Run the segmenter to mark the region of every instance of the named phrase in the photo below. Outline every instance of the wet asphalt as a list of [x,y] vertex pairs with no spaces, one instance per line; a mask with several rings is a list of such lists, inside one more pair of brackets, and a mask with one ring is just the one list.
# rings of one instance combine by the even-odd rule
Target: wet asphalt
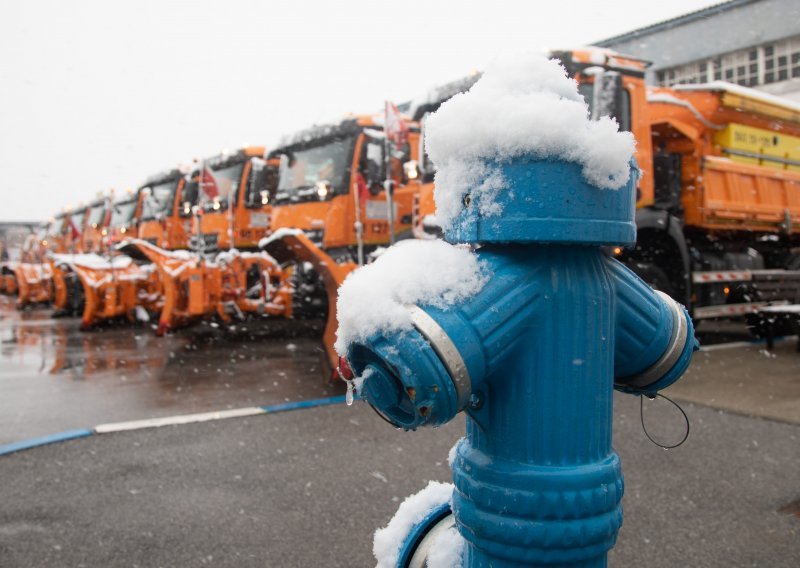
[[111,325],[87,332],[80,331],[78,318],[53,318],[49,309],[15,310],[9,297],[0,296],[0,445],[75,428],[89,428],[97,424],[283,403],[343,394],[342,385],[331,383],[319,337],[320,322],[251,321],[223,331],[217,324],[207,322],[158,338],[149,326]]
[[[439,429],[407,433],[394,431],[361,402],[350,407],[338,406],[90,437],[0,457],[0,567],[54,566],[372,566],[371,534],[389,519],[404,497],[423,488],[429,479],[448,481],[447,451],[463,433],[463,418]],[[800,563],[800,501],[800,421],[775,416],[769,401],[800,401],[800,356],[785,342],[771,355],[758,346],[699,353],[682,389],[669,389],[690,417],[691,435],[683,446],[666,452],[648,441],[641,428],[639,398],[615,395],[614,443],[625,473],[625,522],[609,561],[612,566],[756,566],[797,567]],[[219,336],[214,327],[156,339],[148,329],[110,328],[94,334],[77,333],[74,320],[51,320],[46,309],[20,314],[0,309],[2,342],[0,377],[0,442],[97,423],[266,404],[342,393],[328,382],[316,337],[302,332],[291,339],[291,348],[272,331],[250,337],[251,329],[235,340]],[[664,443],[680,438],[683,426],[678,411],[659,398],[643,407],[649,432]]]

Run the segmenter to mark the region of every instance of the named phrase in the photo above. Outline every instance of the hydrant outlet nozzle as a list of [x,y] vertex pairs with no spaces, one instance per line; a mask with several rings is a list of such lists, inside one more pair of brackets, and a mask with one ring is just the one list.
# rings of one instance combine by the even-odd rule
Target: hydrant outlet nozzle
[[434,343],[416,329],[388,338],[380,335],[372,338],[367,342],[355,345],[347,357],[355,374],[364,379],[360,394],[380,416],[399,429],[412,430],[422,426],[437,426],[447,422],[468,404],[470,392],[463,403],[450,372],[433,347]]

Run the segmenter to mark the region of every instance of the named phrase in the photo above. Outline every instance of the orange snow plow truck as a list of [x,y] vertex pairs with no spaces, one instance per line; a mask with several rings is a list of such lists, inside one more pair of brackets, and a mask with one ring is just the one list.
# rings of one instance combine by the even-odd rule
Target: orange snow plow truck
[[129,190],[114,200],[112,196],[105,200],[105,214],[101,222],[99,213],[91,208],[84,234],[91,233],[83,239],[90,243],[95,239],[100,241],[99,250],[103,252],[103,257],[90,251],[84,254],[49,254],[54,286],[54,306],[56,315],[78,314],[82,316],[82,328],[88,329],[111,319],[149,320],[151,314],[158,314],[163,304],[162,287],[158,273],[154,266],[140,264],[117,252],[116,247],[120,242],[136,237],[138,232],[148,229],[162,240],[172,237],[168,220],[159,214],[142,218],[154,209],[165,188],[172,195],[183,176],[177,169],[151,177],[135,192]]
[[800,104],[725,82],[676,86],[672,88],[645,88],[644,71],[648,63],[605,50],[590,48],[554,54],[578,82],[594,116],[615,116],[621,127],[632,132],[637,140],[637,160],[642,171],[637,204],[637,245],[631,249],[614,249],[614,253],[647,281],[691,308],[694,319],[738,316],[753,313],[768,303],[800,303]]
[[247,146],[233,153],[224,152],[196,163],[183,189],[183,202],[180,210],[183,215],[194,215],[190,241],[194,250],[209,253],[234,248],[242,250],[255,250],[260,239],[268,235],[270,228],[271,198],[274,194],[277,171],[277,161],[268,164],[265,158],[265,148],[258,146]]
[[141,240],[127,241],[121,249],[140,261],[151,262],[158,272],[164,295],[164,302],[159,315],[158,334],[205,317],[217,317],[225,322],[251,315],[285,315],[292,303],[286,301],[287,287],[283,285],[281,269],[266,253],[240,252],[254,249],[261,238],[268,234],[271,208],[270,196],[275,194],[276,168],[264,159],[264,147],[245,147],[234,153],[225,153],[197,162],[177,186],[171,198],[173,235],[170,242],[178,248],[192,247],[193,251],[170,251],[147,242],[148,223],[144,220],[140,233]]
[[338,287],[347,275],[379,248],[400,239],[413,237],[412,231],[420,222],[420,189],[427,184],[432,192],[432,176],[423,176],[418,166],[422,150],[419,124],[398,115],[403,135],[391,141],[386,139],[382,116],[350,117],[337,124],[310,128],[287,138],[268,155],[279,160],[278,183],[273,203],[272,218],[273,235],[263,240],[261,245],[290,275],[292,287],[292,314],[296,317],[318,313],[327,318],[323,339],[329,361],[335,369],[337,358],[332,346],[336,327],[335,307]]
[[[129,294],[114,294],[116,301],[122,303],[139,298],[145,300],[147,314],[156,311],[158,334],[206,317],[217,317],[225,322],[251,315],[286,315],[292,304],[287,300],[288,288],[283,284],[282,273],[276,262],[264,253],[242,252],[238,249],[252,249],[269,230],[270,195],[274,193],[276,170],[265,161],[263,147],[246,147],[233,154],[226,153],[200,161],[185,175],[176,169],[150,178],[138,191],[136,205],[130,204],[140,237],[124,239],[115,231],[116,250],[132,259],[132,267],[140,272],[126,276],[127,286],[135,290]],[[132,313],[129,305],[119,305],[100,314],[84,313],[85,323]],[[146,313],[138,309],[137,316],[142,320]],[[109,278],[93,279],[107,284]],[[158,295],[158,301],[153,303],[152,294]],[[191,246],[195,251],[180,250]],[[105,267],[106,277],[112,269]],[[105,302],[111,307],[113,298]],[[136,288],[145,284],[145,290]]]
[[[613,253],[653,286],[671,295],[690,309],[695,319],[751,315],[767,304],[800,302],[800,105],[755,90],[722,82],[666,88],[647,88],[644,77],[648,62],[603,49],[591,47],[551,53],[576,81],[593,117],[614,116],[622,129],[632,131],[637,141],[636,157],[641,171],[637,202],[637,246],[628,249],[614,248]],[[430,96],[406,105],[409,117],[424,124],[424,115],[437,109],[447,98],[470,87],[478,77],[472,76],[431,91]],[[432,189],[423,188],[420,211],[423,220],[433,212]],[[419,171],[433,170],[424,153],[420,153]]]
[[75,225],[76,219],[80,223],[86,209],[78,212],[66,212],[58,214],[50,223],[42,227],[35,240],[31,240],[23,253],[22,261],[10,267],[13,275],[13,283],[8,281],[7,288],[15,288],[17,296],[17,307],[22,308],[36,304],[46,304],[53,300],[55,291],[54,287],[52,266],[47,257],[52,253],[63,253],[73,251],[80,235],[79,228]]

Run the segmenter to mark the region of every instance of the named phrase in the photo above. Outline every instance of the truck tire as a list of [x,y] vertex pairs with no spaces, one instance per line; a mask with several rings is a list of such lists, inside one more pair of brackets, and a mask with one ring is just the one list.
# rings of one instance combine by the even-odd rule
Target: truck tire
[[675,289],[664,270],[652,263],[636,261],[625,262],[627,267],[654,289],[662,292],[673,298]]
[[297,319],[304,319],[326,317],[328,308],[328,300],[324,284],[315,270],[306,263],[298,263],[293,278],[294,293],[292,300],[292,314]]

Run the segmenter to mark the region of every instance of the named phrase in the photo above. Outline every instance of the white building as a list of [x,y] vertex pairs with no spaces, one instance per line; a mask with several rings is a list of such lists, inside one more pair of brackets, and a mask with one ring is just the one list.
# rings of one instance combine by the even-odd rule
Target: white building
[[653,62],[646,75],[648,83],[666,86],[677,84],[703,83],[720,80],[751,87],[800,102],[800,0],[732,0],[594,43],[599,46],[608,48]]

